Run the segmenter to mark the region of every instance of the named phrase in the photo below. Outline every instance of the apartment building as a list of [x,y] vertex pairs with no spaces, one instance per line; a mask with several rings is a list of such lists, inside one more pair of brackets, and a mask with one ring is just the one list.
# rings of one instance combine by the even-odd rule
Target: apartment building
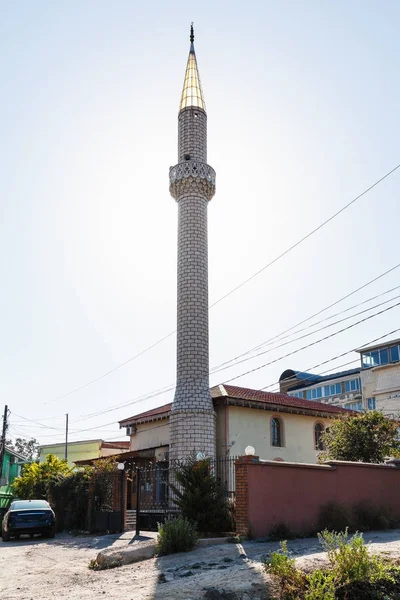
[[360,356],[360,367],[327,375],[321,375],[288,369],[281,374],[280,381],[280,391],[293,397],[325,403],[353,410],[380,410],[385,414],[395,417],[400,416],[400,338],[391,341],[372,346],[361,348],[357,350]]

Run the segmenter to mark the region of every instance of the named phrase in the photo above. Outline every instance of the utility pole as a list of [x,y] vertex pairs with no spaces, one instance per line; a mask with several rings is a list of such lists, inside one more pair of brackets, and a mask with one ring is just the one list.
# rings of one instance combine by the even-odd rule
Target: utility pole
[[6,433],[7,429],[8,407],[9,406],[5,405],[3,419],[2,434],[0,442],[0,480],[2,476],[3,467],[3,463],[5,452]]
[[64,416],[66,416],[66,426],[65,443],[65,460],[69,459],[68,458],[68,413]]

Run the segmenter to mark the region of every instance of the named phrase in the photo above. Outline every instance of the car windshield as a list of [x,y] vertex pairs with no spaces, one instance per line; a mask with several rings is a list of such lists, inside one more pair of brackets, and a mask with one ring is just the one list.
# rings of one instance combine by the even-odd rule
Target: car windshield
[[44,500],[26,500],[22,501],[16,501],[12,502],[10,509],[12,510],[35,509],[47,509],[49,508],[49,504]]

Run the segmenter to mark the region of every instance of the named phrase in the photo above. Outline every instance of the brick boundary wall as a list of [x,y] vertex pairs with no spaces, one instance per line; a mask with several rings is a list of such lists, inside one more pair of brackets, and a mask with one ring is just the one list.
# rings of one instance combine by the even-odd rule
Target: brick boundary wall
[[235,464],[236,474],[236,530],[239,535],[249,535],[255,538],[266,537],[275,525],[284,524],[293,532],[299,534],[312,532],[317,527],[321,507],[332,502],[351,508],[362,502],[366,502],[375,507],[387,509],[395,520],[400,520],[400,460],[383,465],[337,461],[331,461],[320,465],[269,461],[261,461],[257,456],[245,456],[238,459]]

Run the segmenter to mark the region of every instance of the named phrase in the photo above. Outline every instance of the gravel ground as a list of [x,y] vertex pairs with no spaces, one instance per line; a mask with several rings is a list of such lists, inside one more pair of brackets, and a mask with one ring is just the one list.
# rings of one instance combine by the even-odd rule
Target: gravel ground
[[[95,571],[88,569],[88,563],[102,549],[110,546],[119,547],[148,540],[153,534],[135,540],[129,532],[122,536],[78,537],[59,535],[53,540],[24,538],[6,543],[0,541],[0,597],[5,600],[47,600],[52,598],[73,600],[106,598],[110,600],[139,600],[144,599],[161,600],[197,600],[201,598],[212,600],[264,600],[271,597],[272,590],[271,581],[264,575],[261,560],[262,556],[278,548],[278,543],[247,542],[241,544],[228,544],[199,548],[191,552],[152,559],[141,563],[104,571]],[[301,567],[310,570],[324,564],[326,558],[315,538],[289,541],[289,547]],[[371,550],[395,558],[400,559],[400,529],[387,532],[372,532],[364,536],[367,542],[371,542]]]

